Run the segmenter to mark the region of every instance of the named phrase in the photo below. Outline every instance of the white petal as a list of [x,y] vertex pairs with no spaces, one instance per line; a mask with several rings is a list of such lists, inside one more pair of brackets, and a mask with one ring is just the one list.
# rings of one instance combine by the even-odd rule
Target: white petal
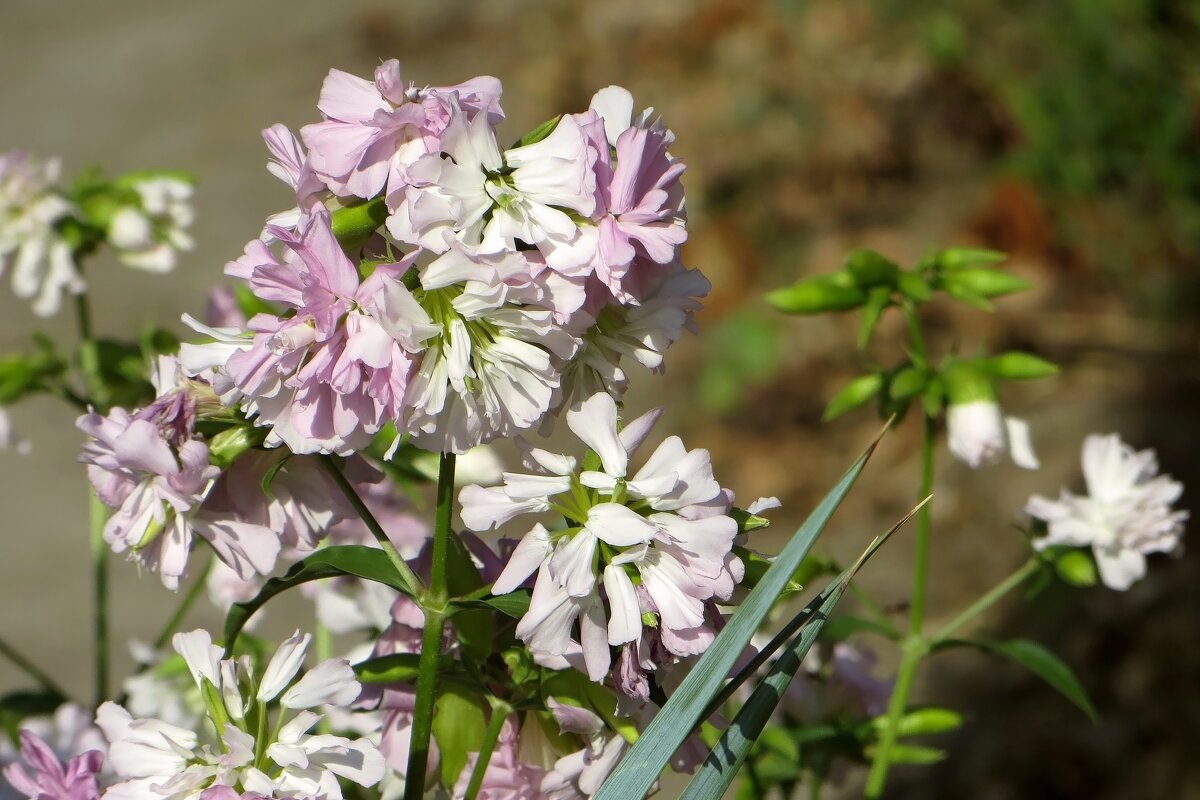
[[1135,582],[1144,576],[1146,571],[1146,559],[1140,552],[1130,549],[1124,549],[1112,552],[1105,548],[1095,548],[1094,552],[1101,579],[1107,587],[1120,591],[1126,590]]
[[263,675],[256,697],[260,701],[268,701],[275,698],[297,674],[302,664],[311,640],[311,634],[301,634],[298,630],[293,636],[281,644],[269,663]]
[[337,706],[347,706],[358,697],[361,687],[349,662],[344,659],[328,659],[307,672],[299,681],[284,693],[280,700],[282,706],[293,709],[312,708],[319,705],[330,704]]
[[585,528],[591,531],[602,540],[614,546],[625,547],[647,542],[654,536],[656,528],[652,523],[627,507],[613,503],[602,503],[589,510]]
[[210,633],[202,628],[186,633],[176,633],[172,639],[173,647],[186,663],[197,685],[201,686],[201,677],[207,678],[216,687],[221,686],[220,660],[223,652],[220,647],[213,645]]
[[577,437],[598,454],[603,464],[605,472],[614,477],[625,477],[628,463],[628,455],[618,436],[617,427],[617,410],[615,402],[611,396],[606,393],[599,393],[581,403],[578,407],[567,412],[567,424]]
[[608,624],[608,643],[613,646],[636,640],[640,637],[642,628],[640,605],[632,581],[621,566],[611,564],[604,569],[603,582],[610,606],[610,616]]
[[587,528],[584,528],[567,542],[558,546],[549,561],[550,575],[574,597],[583,597],[592,592],[595,582],[594,564],[597,545],[597,536]]
[[1015,464],[1022,469],[1036,470],[1040,467],[1040,463],[1033,449],[1029,425],[1026,421],[1013,417],[1006,417],[1005,422],[1007,431],[1010,454]]
[[493,595],[502,595],[513,591],[528,579],[551,555],[552,547],[548,531],[539,523],[523,538],[514,550],[500,575],[493,584],[492,591]]

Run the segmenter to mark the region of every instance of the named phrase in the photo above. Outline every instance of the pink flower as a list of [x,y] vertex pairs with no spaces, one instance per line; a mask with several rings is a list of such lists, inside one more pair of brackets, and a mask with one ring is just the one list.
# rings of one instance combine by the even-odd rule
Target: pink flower
[[477,115],[495,122],[504,117],[499,105],[501,86],[495,78],[478,77],[457,86],[422,88],[402,83],[398,61],[392,59],[377,67],[374,83],[338,70],[331,70],[322,87],[318,106],[326,121],[302,127],[301,135],[308,148],[311,168],[336,194],[372,198],[386,187],[389,195],[405,184],[407,167],[426,153],[438,153],[440,137],[449,120],[451,96],[471,117]]
[[[503,724],[497,741],[486,767],[477,797],[481,800],[541,800],[545,797],[538,788],[547,773],[545,768],[535,764],[526,763],[520,760],[518,731],[514,719],[508,718]],[[472,752],[468,757],[467,764],[453,790],[453,797],[465,797],[480,754]]]
[[20,730],[21,747],[20,754],[25,765],[13,764],[4,769],[4,776],[16,790],[32,800],[99,800],[98,776],[104,760],[103,752],[91,750],[69,759],[65,766],[51,748],[33,733],[27,730]]
[[328,212],[319,211],[301,221],[298,236],[278,227],[270,230],[288,249],[281,262],[260,242],[250,242],[243,257],[227,265],[226,273],[246,279],[259,297],[282,305],[292,313],[283,317],[259,314],[248,323],[255,334],[251,345],[234,353],[223,367],[229,383],[215,382],[228,403],[242,396],[242,409],[260,425],[272,426],[267,445],[287,444],[294,453],[329,452],[347,454],[365,446],[386,421],[399,418],[413,367],[413,356],[437,329],[400,280],[410,262],[380,266],[365,281],[343,252],[332,233]]

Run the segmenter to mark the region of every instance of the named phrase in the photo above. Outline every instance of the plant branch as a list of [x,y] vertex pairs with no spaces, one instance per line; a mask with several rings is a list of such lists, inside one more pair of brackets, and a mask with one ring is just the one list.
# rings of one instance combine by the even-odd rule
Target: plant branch
[[0,655],[5,658],[47,690],[66,700],[68,696],[59,685],[34,663],[10,645],[7,641],[0,639]]
[[207,560],[194,581],[182,598],[172,615],[165,624],[154,641],[155,650],[160,650],[166,647],[192,607],[204,590],[207,577],[212,567],[215,556],[210,556]]
[[505,721],[512,710],[509,705],[495,698],[488,698],[491,706],[491,715],[481,743],[477,758],[465,795],[465,800],[476,800],[501,730]]
[[947,639],[954,633],[974,620],[1010,592],[1038,572],[1041,567],[1041,561],[1035,557],[1027,561],[1019,568],[968,607],[944,626],[929,640],[932,648]]
[[93,585],[93,624],[95,701],[97,706],[108,699],[109,671],[108,585],[109,581],[108,556],[108,546],[104,538],[104,530],[109,511],[89,485],[89,522]]

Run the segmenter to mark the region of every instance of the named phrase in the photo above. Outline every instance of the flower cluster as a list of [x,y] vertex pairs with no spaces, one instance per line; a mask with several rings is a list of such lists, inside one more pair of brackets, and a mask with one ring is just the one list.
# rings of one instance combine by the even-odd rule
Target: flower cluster
[[[117,703],[104,703],[97,712],[97,722],[109,742],[108,757],[118,779],[105,793],[106,798],[140,800],[197,798],[213,787],[236,787],[263,797],[342,798],[339,777],[369,788],[384,778],[384,758],[370,741],[309,732],[323,717],[310,709],[326,705],[343,708],[353,702],[362,689],[345,659],[324,660],[297,679],[312,637],[298,632],[281,645],[259,676],[248,657],[225,659],[204,630],[174,636],[174,648],[185,661],[204,699],[212,730],[191,730],[154,718],[136,719]],[[278,703],[280,716],[273,728],[268,726],[269,704]]]
[[1182,493],[1182,484],[1165,475],[1159,475],[1156,455],[1153,450],[1135,451],[1115,434],[1103,435],[1094,434],[1085,439],[1082,449],[1082,466],[1088,494],[1080,496],[1063,489],[1058,501],[1038,495],[1032,496],[1024,508],[1028,514],[1047,523],[1047,535],[1034,541],[1038,549],[1060,545],[1091,548],[1102,580],[1111,589],[1126,590],[1146,573],[1146,554],[1177,551],[1188,512],[1171,509]]
[[[534,474],[506,473],[501,487],[466,486],[460,495],[464,525],[477,532],[500,526],[523,514],[555,511],[567,520],[566,527],[552,531],[537,523],[520,541],[491,591],[498,596],[511,592],[537,573],[529,609],[517,625],[517,634],[537,657],[551,665],[580,652],[590,678],[601,681],[611,667],[609,645],[623,647],[617,683],[630,696],[649,699],[644,670],[655,670],[654,644],[660,643],[671,657],[701,654],[714,638],[709,606],[717,600],[728,600],[743,576],[743,564],[731,551],[739,526],[728,514],[733,497],[714,480],[707,450],[687,450],[677,436],[665,439],[638,471],[630,474],[630,459],[648,435],[662,411],[657,408],[619,429],[617,405],[608,394],[596,394],[565,415],[569,429],[597,455],[595,466],[537,448],[526,447],[525,464]],[[578,642],[571,638],[576,623],[579,628]]]
[[[422,88],[402,82],[396,61],[381,64],[371,82],[334,70],[325,81],[318,106],[326,119],[301,129],[301,141],[280,125],[263,132],[272,154],[271,171],[295,189],[297,208],[276,216],[225,272],[246,282],[256,296],[280,311],[253,316],[242,331],[203,329],[215,342],[192,349],[188,367],[217,369],[214,386],[223,399],[269,429],[268,445],[286,444],[293,452],[350,453],[361,449],[389,422],[428,450],[462,453],[477,444],[534,430],[551,412],[602,390],[619,397],[628,382],[620,364],[624,355],[658,371],[664,350],[688,329],[708,282],[678,262],[678,247],[686,238],[680,162],[667,152],[674,136],[648,111],[634,116],[632,96],[618,86],[601,90],[587,111],[554,119],[506,150],[499,146],[495,127],[502,119],[499,81],[483,76],[455,86]],[[364,208],[379,215],[350,242],[339,236],[339,215],[362,215]],[[360,261],[347,257],[345,245],[364,253]]]
[[191,182],[181,177],[165,174],[132,175],[121,184],[127,191],[122,205],[118,206],[108,222],[107,239],[116,251],[119,259],[128,266],[154,273],[167,272],[174,268],[178,251],[193,250],[194,242],[187,230],[195,219],[191,203],[193,188]]
[[270,497],[259,489],[263,476],[275,470],[278,459],[266,453],[247,453],[225,472],[211,462],[210,445],[195,429],[196,418],[220,406],[204,381],[183,377],[176,359],[161,356],[154,378],[159,397],[148,406],[131,412],[119,407],[104,416],[91,411],[77,419],[77,426],[89,436],[79,460],[88,465],[88,476],[100,500],[115,511],[104,526],[104,538],[116,552],[127,552],[142,565],[159,574],[164,585],[175,590],[186,573],[188,557],[198,537],[208,543],[222,563],[244,580],[271,572],[283,547],[310,553],[328,531],[328,526],[343,515],[342,507],[330,500],[338,495],[315,465],[304,462],[283,466]]

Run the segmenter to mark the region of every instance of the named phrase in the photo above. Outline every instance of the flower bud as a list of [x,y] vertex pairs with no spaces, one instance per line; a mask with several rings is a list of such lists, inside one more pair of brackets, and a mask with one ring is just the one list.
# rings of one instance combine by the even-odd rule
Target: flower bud
[[972,402],[950,405],[947,417],[949,448],[954,456],[973,468],[995,463],[1007,450],[1003,416],[997,403],[985,400],[978,400]]
[[795,314],[808,314],[848,310],[862,305],[867,300],[867,294],[855,284],[851,276],[846,273],[837,273],[801,280],[791,286],[782,288],[769,293],[767,297],[768,302],[780,311]]

